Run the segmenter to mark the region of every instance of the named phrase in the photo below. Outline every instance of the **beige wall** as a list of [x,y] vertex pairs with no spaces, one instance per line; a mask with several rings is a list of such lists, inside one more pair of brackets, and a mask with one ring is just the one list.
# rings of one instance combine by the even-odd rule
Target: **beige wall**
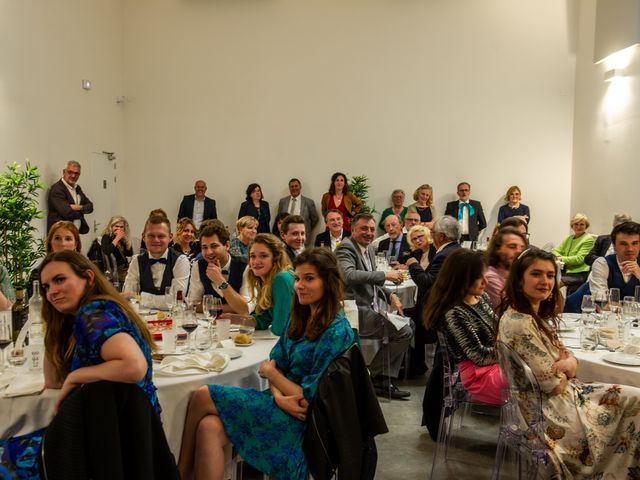
[[[482,201],[492,224],[507,186],[519,183],[532,210],[533,242],[540,244],[564,237],[569,213],[572,150],[576,20],[572,1],[430,0],[391,2],[384,0],[210,0],[135,0],[85,3],[78,0],[18,2],[0,2],[1,55],[0,104],[0,162],[28,157],[43,164],[49,180],[57,178],[60,162],[72,156],[88,163],[93,151],[116,150],[120,174],[116,208],[109,213],[125,213],[137,232],[150,208],[164,207],[174,219],[182,195],[191,193],[195,178],[205,178],[225,223],[233,223],[247,183],[258,180],[273,207],[286,192],[286,181],[293,175],[303,179],[303,193],[319,201],[334,170],[351,175],[365,173],[371,178],[373,204],[382,211],[392,189],[402,187],[409,193],[423,182],[433,185],[439,212],[453,198],[456,183],[464,178],[473,184],[473,197]],[[79,88],[81,78],[92,78],[95,89],[88,93]],[[116,94],[126,96],[125,105],[115,105]]]
[[637,155],[640,150],[640,85],[638,81],[640,54],[637,47],[632,51],[626,77],[619,82],[604,83],[604,73],[608,68],[606,64],[593,65],[593,54],[595,18],[595,0],[580,1],[578,58],[577,65],[575,127],[571,210],[585,212],[591,220],[593,233],[605,233],[611,230],[611,219],[615,213],[627,213],[640,221],[640,211],[638,207],[636,179],[640,177],[640,162]]

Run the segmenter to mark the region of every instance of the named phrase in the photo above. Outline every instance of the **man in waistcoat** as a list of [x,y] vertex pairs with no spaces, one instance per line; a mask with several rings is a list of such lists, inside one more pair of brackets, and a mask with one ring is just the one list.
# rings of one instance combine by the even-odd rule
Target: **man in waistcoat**
[[247,315],[249,314],[246,301],[239,293],[241,289],[246,264],[236,257],[232,257],[229,253],[230,241],[230,234],[222,222],[216,219],[208,221],[200,232],[201,258],[192,264],[188,297],[189,304],[201,304],[203,295],[212,295],[216,298],[220,298],[223,305],[223,312],[232,312]]
[[166,217],[158,216],[152,216],[146,221],[144,231],[144,239],[147,249],[145,253],[134,256],[129,266],[128,272],[123,289],[124,294],[132,292],[132,285],[138,285],[141,295],[141,304],[146,307],[157,308],[166,308],[166,303],[164,295],[166,287],[172,287],[174,292],[180,290],[186,295],[190,270],[190,265],[187,257],[168,247],[172,237],[170,221]]

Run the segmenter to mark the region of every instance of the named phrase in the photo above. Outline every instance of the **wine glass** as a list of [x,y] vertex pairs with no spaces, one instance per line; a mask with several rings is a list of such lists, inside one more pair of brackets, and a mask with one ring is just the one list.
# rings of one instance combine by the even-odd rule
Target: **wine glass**
[[168,286],[166,287],[165,288],[165,293],[164,295],[166,304],[169,310],[170,316],[173,312],[173,308],[176,306],[176,295],[174,290],[172,286]]
[[581,308],[582,313],[586,315],[583,319],[583,323],[585,324],[589,323],[589,318],[591,314],[595,313],[596,308],[595,305],[594,300],[592,295],[584,295],[582,299]]
[[222,303],[220,298],[214,297],[213,296],[212,301],[210,308],[210,314],[211,320],[215,320],[218,316],[222,314]]
[[620,313],[621,308],[621,304],[620,289],[618,288],[611,288],[609,292],[609,310],[616,315]]
[[187,309],[181,319],[181,326],[187,333],[187,348],[184,350],[189,353],[194,352],[195,350],[192,345],[192,332],[198,328],[198,324],[193,310]]
[[130,301],[133,306],[134,310],[137,312],[139,311],[139,307],[141,296],[140,291],[140,287],[138,283],[133,283],[135,284],[130,285],[130,289],[129,291],[131,294]]
[[205,318],[208,322],[211,318],[211,311],[213,307],[214,297],[213,295],[209,294],[204,294],[202,300],[202,310]]
[[12,342],[11,330],[9,320],[9,316],[1,315],[0,320],[0,373],[5,370],[5,364],[6,360],[5,355],[5,350]]
[[591,294],[596,305],[596,312],[600,314],[604,312],[607,305],[609,301],[609,292],[606,290],[597,290]]

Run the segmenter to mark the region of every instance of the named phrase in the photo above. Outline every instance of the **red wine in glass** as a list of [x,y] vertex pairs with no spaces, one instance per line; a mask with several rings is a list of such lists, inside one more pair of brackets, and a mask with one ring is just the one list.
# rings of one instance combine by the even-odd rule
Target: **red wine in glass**
[[188,333],[191,334],[198,326],[198,324],[196,323],[184,323],[180,326]]

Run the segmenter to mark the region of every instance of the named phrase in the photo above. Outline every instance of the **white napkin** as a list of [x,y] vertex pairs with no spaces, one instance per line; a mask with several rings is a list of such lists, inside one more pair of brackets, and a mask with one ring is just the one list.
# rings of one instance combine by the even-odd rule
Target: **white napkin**
[[640,354],[640,337],[632,337],[629,342],[624,346],[623,351],[624,353],[633,354]]
[[41,393],[44,389],[44,375],[40,372],[35,373],[22,373],[14,378],[9,385],[7,389],[3,392],[2,397],[7,398]]
[[210,352],[202,352],[179,356],[169,356],[165,357],[156,369],[156,373],[175,376],[199,374],[210,372],[220,372],[224,370],[230,361],[230,357],[226,353]]
[[396,329],[397,330],[399,330],[405,326],[409,325],[410,321],[409,317],[405,317],[394,313],[388,313],[387,315],[388,319]]
[[8,386],[12,382],[16,375],[15,371],[9,370],[5,370],[0,376],[0,389],[2,389]]

